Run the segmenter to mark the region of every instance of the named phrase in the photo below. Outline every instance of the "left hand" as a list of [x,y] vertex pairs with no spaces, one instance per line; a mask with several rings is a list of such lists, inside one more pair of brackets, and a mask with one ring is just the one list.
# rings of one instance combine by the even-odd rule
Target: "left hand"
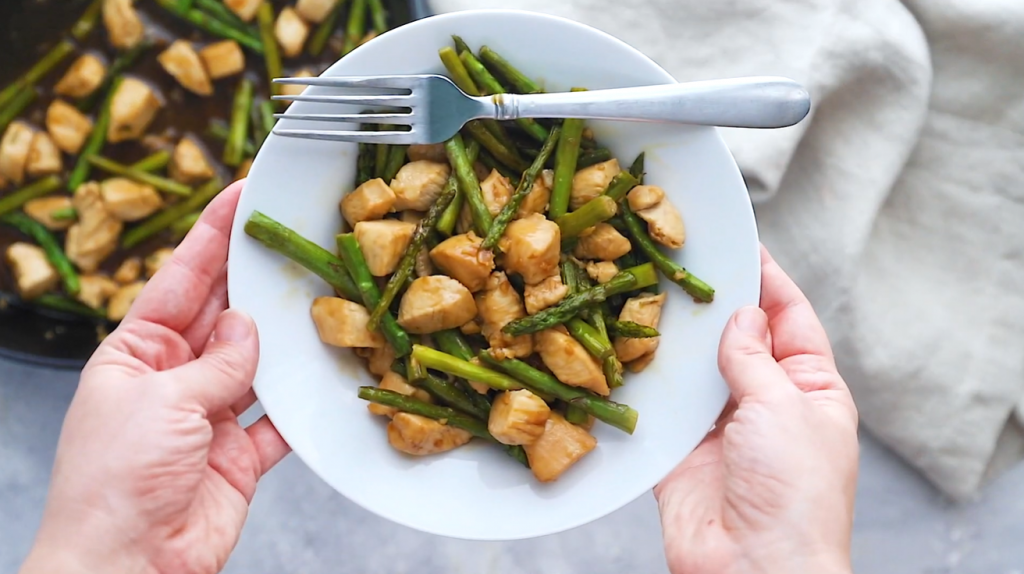
[[255,324],[245,313],[227,309],[226,265],[229,236],[243,182],[235,182],[211,203],[167,264],[149,282],[122,323],[105,339],[84,369],[60,436],[47,506],[34,547],[21,572],[91,572],[202,574],[220,572],[237,542],[259,479],[290,450],[266,416],[244,429],[236,419],[257,400],[251,388],[258,361],[259,347]]

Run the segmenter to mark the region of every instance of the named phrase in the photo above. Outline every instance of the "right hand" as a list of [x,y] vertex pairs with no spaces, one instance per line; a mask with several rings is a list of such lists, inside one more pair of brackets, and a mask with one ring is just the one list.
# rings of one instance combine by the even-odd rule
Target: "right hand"
[[778,573],[850,574],[850,543],[858,462],[857,411],[845,382],[838,373],[826,333],[802,292],[762,247],[762,306],[739,309],[724,330],[719,351],[719,367],[734,396],[712,434],[654,490],[661,514],[668,563],[673,574]]

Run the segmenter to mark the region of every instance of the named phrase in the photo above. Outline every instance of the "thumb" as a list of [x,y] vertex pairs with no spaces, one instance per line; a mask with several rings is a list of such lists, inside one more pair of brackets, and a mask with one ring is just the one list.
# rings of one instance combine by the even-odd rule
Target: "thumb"
[[749,306],[738,310],[727,324],[721,339],[718,358],[719,368],[734,397],[739,401],[746,397],[761,395],[784,384],[790,384],[788,377],[773,356],[769,343],[769,329],[767,316],[761,308]]
[[187,398],[196,402],[208,413],[217,412],[227,408],[251,388],[259,358],[259,345],[256,325],[248,315],[238,310],[228,309],[219,316],[209,342],[199,358],[175,369],[166,372],[171,378],[171,383],[180,387]]

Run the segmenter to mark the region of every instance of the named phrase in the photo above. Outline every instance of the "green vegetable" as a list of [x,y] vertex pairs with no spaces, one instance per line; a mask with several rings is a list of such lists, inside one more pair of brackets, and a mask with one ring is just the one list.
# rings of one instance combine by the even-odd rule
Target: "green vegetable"
[[483,197],[479,182],[467,155],[465,146],[461,135],[457,134],[445,143],[446,150],[449,161],[456,176],[464,199],[468,205],[477,231],[481,236],[486,236],[490,229],[492,221],[491,215]]
[[0,108],[0,134],[1,136],[10,123],[22,113],[38,96],[36,88],[29,86],[17,92],[7,107]]
[[48,52],[22,76],[4,88],[0,93],[0,109],[2,109],[20,93],[26,90],[32,90],[37,82],[73,52],[75,47],[69,40],[62,40]]
[[264,0],[257,12],[257,21],[262,45],[265,51],[264,59],[269,85],[269,90],[272,95],[278,93],[279,85],[272,81],[283,76],[283,70],[280,50],[274,32],[274,12],[272,3]]
[[628,338],[653,338],[661,336],[659,331],[655,328],[628,321],[616,321],[607,321],[607,328],[610,335]]
[[630,209],[627,202],[622,202],[622,219],[634,243],[658,269],[663,274],[699,302],[709,303],[713,301],[715,292],[713,288],[667,257],[654,243],[641,221]]
[[559,217],[555,220],[561,231],[561,236],[563,240],[576,237],[595,225],[609,219],[617,213],[617,205],[614,199],[606,195],[601,195],[589,201],[577,210]]
[[[381,295],[374,278],[370,271],[354,234],[346,233],[337,236],[337,243],[341,257],[361,296],[361,300],[367,309],[376,309],[381,300]],[[410,353],[412,344],[408,334],[400,327],[392,314],[385,308],[381,316],[379,329],[394,349],[397,357],[404,357]]]
[[222,189],[222,183],[219,177],[215,177],[196,189],[195,193],[187,197],[145,220],[135,227],[127,231],[122,237],[122,246],[127,249],[135,246],[152,236],[166,229],[183,216],[202,208],[214,198]]
[[194,0],[197,8],[225,24],[254,39],[258,38],[248,24],[242,20],[224,4],[222,0]]
[[91,33],[95,27],[99,19],[102,10],[103,0],[93,0],[78,20],[73,25],[70,32],[71,36],[76,40],[80,42],[86,39]]
[[[230,130],[223,154],[223,162],[227,165],[233,167],[240,165],[243,159],[245,143],[249,129],[250,112],[253,96],[253,83],[247,78],[243,77],[236,90],[232,108],[232,117],[230,125]],[[265,2],[262,6],[268,6]]]
[[386,161],[383,172],[381,177],[386,183],[390,183],[396,176],[398,172],[405,163],[408,146],[404,145],[392,145],[388,147]]
[[34,304],[54,310],[81,316],[92,319],[106,319],[107,312],[105,308],[94,309],[84,304],[61,295],[49,293],[45,293],[32,300]]
[[387,13],[383,5],[382,0],[368,0],[369,7],[371,14],[371,18],[374,27],[374,31],[378,34],[382,34],[388,31],[387,18]]
[[645,174],[645,152],[641,152],[631,165],[629,172],[637,182],[638,185],[642,184]]
[[570,423],[577,425],[587,425],[590,421],[590,415],[583,409],[571,403],[566,403],[565,418]]
[[468,45],[460,36],[456,35],[452,35],[453,42],[455,46],[455,50],[460,56],[462,52],[473,52]]
[[579,154],[576,166],[577,170],[592,166],[612,159],[612,155],[610,150],[606,148],[596,148],[591,150],[587,150]]
[[618,202],[622,201],[631,190],[640,183],[630,172],[621,172],[612,179],[603,195],[611,198]]
[[480,48],[479,53],[480,58],[487,67],[495,72],[513,86],[518,93],[526,94],[543,93],[543,89],[531,79],[521,72],[496,52],[485,45]]
[[113,97],[120,85],[122,78],[116,77],[111,84],[99,116],[88,139],[84,145],[68,179],[68,191],[73,192],[88,179],[91,168],[90,157],[99,153],[105,143],[111,116],[111,104]]
[[254,100],[253,109],[253,126],[255,145],[260,148],[272,131],[276,123],[274,116],[274,103],[264,98],[259,98]]
[[317,57],[320,55],[337,26],[337,22],[341,14],[346,3],[346,0],[339,0],[335,6],[323,21],[319,25],[311,38],[307,47],[307,52],[312,56]]
[[174,0],[155,0],[165,9],[176,16],[191,23],[196,27],[210,34],[235,41],[258,54],[263,55],[265,51],[265,43],[247,30],[242,30],[228,24],[208,13],[196,8],[184,9],[179,9]]
[[179,241],[186,236],[198,220],[201,215],[201,212],[195,212],[186,215],[174,222],[170,227],[174,240]]
[[98,155],[90,155],[85,157],[89,163],[103,171],[111,174],[128,178],[138,182],[150,185],[159,190],[168,193],[181,196],[190,196],[193,192],[193,188],[175,181],[124,165]]
[[[456,187],[456,193],[452,200],[442,214],[437,223],[436,228],[438,232],[448,237],[452,235],[461,213],[462,208],[464,201],[464,195],[461,187],[458,183],[458,176],[453,172],[449,177],[447,185]],[[481,151],[479,142],[472,139],[466,147],[466,153],[469,164],[472,165],[476,160]]]
[[[230,135],[230,130],[227,125],[219,121],[216,121],[211,123],[207,129],[207,135],[213,138],[226,143]],[[254,156],[256,153],[256,147],[252,140],[247,138],[243,145],[243,151],[245,156]]]
[[49,218],[59,221],[73,220],[77,218],[77,211],[72,207],[68,207],[55,210],[49,213]]
[[422,388],[445,404],[482,421],[487,421],[489,417],[490,405],[483,409],[479,408],[478,404],[473,402],[470,397],[465,391],[454,383],[427,374],[417,385]]
[[412,357],[418,361],[427,368],[439,371],[468,380],[485,384],[490,387],[502,391],[517,390],[524,387],[520,382],[506,375],[431,348],[421,345],[413,345]]
[[603,317],[597,305],[591,312],[592,320],[595,313],[600,319],[594,322],[601,325],[600,330],[578,317],[569,320],[565,325],[570,334],[583,345],[587,351],[601,362],[607,383],[612,389],[623,385],[623,369],[621,363],[618,359],[606,332],[602,332],[604,325]]
[[346,55],[355,49],[365,33],[366,13],[366,0],[353,0],[348,19],[342,53],[342,56]]
[[133,170],[145,172],[154,172],[163,169],[169,164],[171,157],[171,153],[165,150],[160,150],[129,166]]
[[[460,58],[471,76],[479,87],[483,95],[494,95],[507,93],[501,84],[491,75],[480,61],[469,51],[460,52]],[[544,142],[548,136],[548,130],[530,118],[521,118],[516,120],[517,124],[525,130],[528,135],[540,142]]]
[[74,266],[67,257],[59,242],[47,228],[24,213],[12,212],[0,217],[0,221],[16,229],[29,236],[45,251],[47,258],[61,277],[64,289],[69,295],[77,295],[80,290],[80,280]]
[[0,199],[0,215],[6,214],[14,211],[22,206],[29,201],[49,194],[55,191],[62,185],[63,181],[58,175],[50,175],[25,186],[6,195]]
[[560,138],[555,156],[555,166],[554,179],[548,213],[551,219],[556,220],[568,213],[573,179],[577,169],[581,137],[584,126],[583,120],[577,119],[565,119],[563,123],[562,137]]

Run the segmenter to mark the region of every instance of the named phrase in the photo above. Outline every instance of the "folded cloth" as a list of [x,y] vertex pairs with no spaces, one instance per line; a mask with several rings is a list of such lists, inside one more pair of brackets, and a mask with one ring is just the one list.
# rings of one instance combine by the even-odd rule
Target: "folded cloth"
[[519,8],[571,18],[613,34],[649,55],[680,81],[747,75],[785,75],[803,83],[813,96],[812,113],[801,125],[779,130],[721,130],[748,183],[763,242],[806,292],[828,328],[842,372],[854,392],[864,425],[954,499],[967,500],[1002,469],[1024,457],[1024,242],[1024,41],[1024,2],[1017,0],[638,0],[432,0],[435,12],[480,8]]

